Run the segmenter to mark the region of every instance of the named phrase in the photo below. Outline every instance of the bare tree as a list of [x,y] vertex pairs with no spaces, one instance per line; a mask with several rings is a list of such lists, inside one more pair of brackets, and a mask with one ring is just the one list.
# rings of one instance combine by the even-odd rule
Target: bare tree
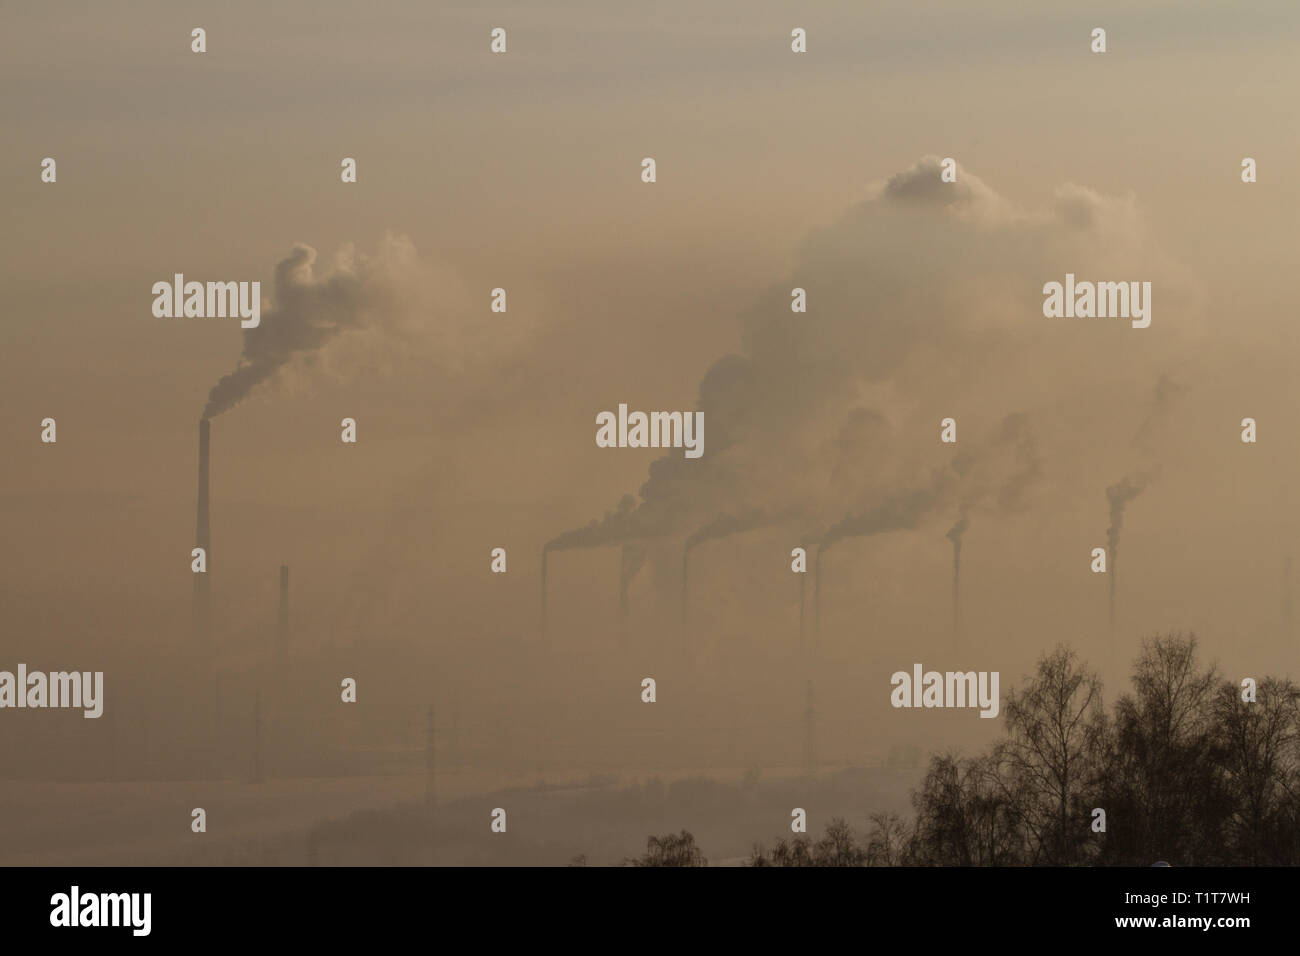
[[1031,840],[1029,862],[1068,865],[1079,860],[1088,835],[1087,783],[1095,777],[1105,729],[1101,682],[1094,673],[1085,669],[1073,651],[1060,647],[1039,659],[1035,674],[1022,689],[1009,692],[1004,709],[1008,739],[1003,748],[1008,771],[1008,798],[1015,803]]
[[1297,743],[1300,739],[1300,690],[1288,680],[1267,677],[1258,684],[1254,701],[1243,700],[1241,688],[1226,681],[1220,688],[1214,702],[1215,722],[1223,759],[1221,766],[1232,809],[1227,825],[1235,863],[1255,865],[1284,862],[1295,850],[1294,829],[1287,847],[1285,839],[1288,811],[1294,806],[1298,779]]
[[951,754],[933,757],[921,789],[912,796],[917,815],[915,849],[917,863],[935,865],[1008,865],[1024,861],[1025,836],[1017,807],[1009,797],[1004,778],[1003,755],[998,747],[991,754],[963,759]]
[[645,854],[638,858],[630,858],[625,861],[626,865],[638,867],[700,867],[707,866],[707,860],[695,842],[694,835],[683,829],[679,834],[669,834],[662,836],[650,836],[647,841],[647,849]]
[[894,866],[909,862],[911,837],[907,824],[898,813],[877,813],[870,816],[871,825],[866,848],[866,864],[870,866]]
[[1190,635],[1173,634],[1146,640],[1133,668],[1134,693],[1118,700],[1103,769],[1099,775],[1100,805],[1107,810],[1108,828],[1103,849],[1104,862],[1141,863],[1161,859],[1190,866],[1227,862],[1223,839],[1225,819],[1230,812],[1229,799],[1222,786],[1220,765],[1225,756],[1214,722],[1213,702],[1221,681],[1215,668],[1199,669],[1196,659],[1196,638]]
[[866,862],[866,852],[864,847],[859,846],[848,823],[843,818],[834,818],[828,823],[824,835],[816,844],[813,851],[814,865],[821,866],[840,867],[863,866]]

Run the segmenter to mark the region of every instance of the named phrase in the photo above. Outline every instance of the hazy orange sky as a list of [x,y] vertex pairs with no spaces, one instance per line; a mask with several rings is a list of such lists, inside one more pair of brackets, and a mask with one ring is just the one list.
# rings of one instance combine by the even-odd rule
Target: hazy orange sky
[[[1152,481],[1125,513],[1119,592],[1122,647],[1153,631],[1193,627],[1232,677],[1298,670],[1282,620],[1282,559],[1296,550],[1297,429],[1292,247],[1300,135],[1295,123],[1294,2],[1097,4],[833,3],[328,3],[136,4],[8,9],[0,39],[3,318],[0,333],[0,623],[8,660],[65,640],[120,666],[134,653],[187,640],[197,421],[211,387],[241,354],[237,321],[153,318],[151,285],[161,279],[260,280],[269,314],[275,266],[300,242],[317,249],[316,277],[328,275],[342,249],[396,304],[285,372],[213,422],[213,593],[230,648],[249,647],[274,612],[277,565],[293,567],[296,650],[355,641],[358,668],[372,645],[397,645],[475,708],[582,722],[581,688],[638,677],[676,634],[682,537],[727,506],[806,506],[810,517],[707,545],[698,553],[697,659],[681,672],[700,713],[760,722],[767,688],[780,688],[798,606],[788,555],[801,536],[951,463],[938,420],[959,420],[959,451],[985,448],[1007,414],[1026,417],[1042,467],[1017,508],[975,510],[962,552],[966,649],[948,650],[952,507],[937,510],[912,531],[838,545],[827,557],[819,680],[829,753],[846,760],[903,738],[929,745],[993,732],[963,715],[926,724],[888,708],[888,674],[913,663],[1003,671],[1005,688],[1057,640],[1103,654],[1107,581],[1088,572],[1089,549],[1106,543],[1106,487],[1139,470]],[[596,448],[594,416],[605,408],[694,409],[706,371],[731,352],[755,360],[757,424],[682,486],[682,515],[633,586],[633,664],[602,657],[617,634],[617,550],[553,555],[551,648],[535,644],[540,546],[638,494],[659,451]],[[1042,285],[1064,277],[1153,281],[1153,325],[1043,318]],[[927,160],[956,157],[960,181],[945,194]],[[791,287],[808,288],[809,316],[789,313]],[[491,576],[488,553],[507,547],[510,572]],[[358,420],[358,445],[338,441],[341,418]],[[494,26],[508,29],[508,54],[488,52]],[[1239,441],[1244,416],[1259,420],[1259,444]],[[508,289],[508,313],[489,312],[490,289]],[[1107,29],[1109,53],[1089,52],[1092,27]],[[358,183],[340,183],[341,158],[357,158]],[[854,411],[879,415],[880,429],[858,433]],[[789,52],[794,26],[808,30],[808,54]],[[57,445],[39,442],[43,417],[58,420]],[[657,158],[658,182],[640,182],[641,157]],[[1259,161],[1259,182],[1240,182],[1244,156]],[[192,27],[207,29],[207,53],[190,53]],[[530,669],[536,660],[559,683],[542,690]],[[39,180],[45,156],[58,160],[57,184]]]

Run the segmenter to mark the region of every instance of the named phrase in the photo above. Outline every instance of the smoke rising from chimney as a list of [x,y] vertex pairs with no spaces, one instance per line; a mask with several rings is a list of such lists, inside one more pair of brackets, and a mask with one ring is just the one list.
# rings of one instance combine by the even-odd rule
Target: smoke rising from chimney
[[636,516],[636,499],[629,495],[624,495],[615,510],[607,511],[603,518],[592,520],[588,525],[562,533],[546,542],[543,549],[544,553],[559,550],[600,547],[618,544],[635,537],[644,537],[645,529]]
[[356,256],[348,248],[336,259],[334,273],[320,279],[313,274],[318,252],[306,244],[295,244],[289,255],[275,266],[273,286],[273,308],[264,312],[260,326],[243,330],[243,344],[236,368],[213,385],[203,414],[206,419],[219,416],[247,398],[256,387],[274,378],[296,355],[315,353],[344,331],[361,328],[391,312],[396,297],[389,268],[394,261],[410,255],[409,245],[389,237],[376,258]]
[[[800,323],[789,322],[789,282],[773,282],[740,317],[741,352],[717,359],[700,382],[697,406],[709,419],[711,450],[697,462],[670,455],[654,460],[636,499],[564,538],[564,546],[595,545],[683,532],[741,500],[775,513],[799,506],[824,519],[849,515],[824,543],[831,548],[841,537],[915,527],[938,507],[982,498],[1001,511],[1019,507],[1026,488],[1040,475],[1037,447],[1021,415],[1008,416],[989,456],[955,453],[949,473],[933,483],[914,473],[890,475],[902,456],[875,446],[888,419],[859,405],[863,395],[888,395],[938,334],[961,343],[963,363],[978,355],[1003,355],[1007,339],[994,314],[973,323],[969,304],[985,297],[963,293],[995,287],[1019,289],[1067,250],[1106,262],[1129,249],[1146,250],[1143,225],[1130,200],[1109,198],[1075,185],[1061,188],[1044,210],[1021,211],[972,174],[955,184],[942,184],[938,157],[927,157],[873,188],[869,197],[795,248],[792,271],[838,307],[812,312]],[[962,251],[959,267],[949,258],[918,258],[908,251],[913,244]],[[1006,461],[1009,448],[1020,466],[993,479],[990,461]]]
[[1117,555],[1124,514],[1128,503],[1141,494],[1158,475],[1159,469],[1155,446],[1163,420],[1173,401],[1187,391],[1187,387],[1177,383],[1163,373],[1157,380],[1150,406],[1134,436],[1133,443],[1148,463],[1147,467],[1133,472],[1105,489],[1109,507],[1109,525],[1107,531],[1107,555],[1109,580],[1108,607],[1108,619],[1113,643],[1116,626]]

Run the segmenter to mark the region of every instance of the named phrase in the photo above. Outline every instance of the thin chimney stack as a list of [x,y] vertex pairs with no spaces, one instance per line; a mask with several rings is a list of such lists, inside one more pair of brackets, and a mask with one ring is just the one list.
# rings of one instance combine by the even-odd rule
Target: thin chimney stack
[[279,612],[278,627],[275,651],[275,676],[277,688],[282,691],[287,674],[287,657],[289,633],[289,569],[287,565],[281,565],[279,579]]
[[540,624],[539,631],[542,638],[546,638],[547,626],[547,615],[548,561],[549,553],[547,549],[543,548],[541,559],[540,604]]
[[206,417],[199,421],[199,448],[196,535],[196,547],[203,549],[205,565],[203,573],[194,573],[192,611],[194,636],[201,647],[206,648],[211,644],[211,601],[209,577],[211,566],[209,511],[210,423]]
[[806,680],[806,704],[804,714],[804,752],[805,774],[810,777],[814,775],[817,761],[815,741],[815,724],[816,714],[813,701],[813,680]]

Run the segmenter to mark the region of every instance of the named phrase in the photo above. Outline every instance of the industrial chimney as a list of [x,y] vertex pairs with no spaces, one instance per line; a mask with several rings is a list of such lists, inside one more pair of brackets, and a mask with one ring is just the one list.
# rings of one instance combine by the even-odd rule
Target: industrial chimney
[[689,549],[683,549],[681,594],[680,603],[681,629],[684,639],[688,633],[689,609]]
[[1283,580],[1283,606],[1282,610],[1284,637],[1289,646],[1293,641],[1294,619],[1294,612],[1292,590],[1292,558],[1288,555],[1284,559]]
[[278,632],[274,651],[275,661],[275,678],[277,690],[283,694],[287,670],[287,657],[289,609],[289,586],[288,582],[289,570],[287,565],[280,565],[280,571]]
[[548,558],[549,553],[544,546],[541,557],[540,604],[540,635],[544,640],[547,630],[547,614]]
[[806,593],[806,580],[807,576],[806,572],[798,575],[800,584],[799,597],[799,636],[800,646],[803,646],[805,634],[805,615]]
[[816,764],[815,727],[816,713],[813,702],[813,680],[806,680],[806,704],[804,714],[804,752],[805,774],[809,777],[814,776]]
[[952,629],[954,638],[960,638],[960,564],[961,540],[959,536],[953,538],[952,613]]
[[435,805],[435,775],[436,767],[435,760],[436,756],[435,745],[435,717],[434,708],[431,704],[427,710],[426,721],[425,746],[425,800],[426,806],[431,813]]
[[822,549],[819,545],[814,562],[814,637],[817,643],[820,644],[821,632],[821,571]]
[[255,692],[254,711],[253,772],[253,783],[263,783],[263,761],[262,746],[263,726],[261,700],[261,692]]
[[196,547],[202,548],[205,556],[205,572],[194,574],[192,611],[194,636],[201,647],[209,648],[211,637],[211,611],[210,588],[211,559],[209,518],[210,422],[206,417],[199,421],[199,446],[196,539]]

